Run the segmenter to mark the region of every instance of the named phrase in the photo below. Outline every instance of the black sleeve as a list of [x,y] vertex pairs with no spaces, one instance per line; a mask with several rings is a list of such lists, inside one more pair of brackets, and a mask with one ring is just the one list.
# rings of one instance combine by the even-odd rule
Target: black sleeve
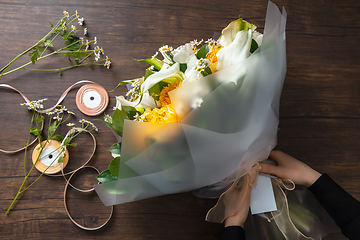
[[245,240],[245,232],[243,228],[239,226],[229,226],[223,229],[219,232],[219,240]]
[[359,239],[360,215],[360,202],[353,197],[343,189],[326,174],[323,174],[314,184],[309,187],[309,190],[314,194],[317,199],[329,214],[335,221],[337,225],[341,228],[342,233],[349,239]]

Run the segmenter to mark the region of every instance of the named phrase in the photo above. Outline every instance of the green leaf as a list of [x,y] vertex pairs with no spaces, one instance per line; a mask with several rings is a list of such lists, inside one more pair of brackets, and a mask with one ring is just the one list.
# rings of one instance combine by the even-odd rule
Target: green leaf
[[113,92],[115,90],[119,87],[129,83],[131,83],[136,80],[138,79],[133,79],[135,80],[126,80],[119,83],[119,84],[112,90],[108,92]]
[[64,157],[62,156],[60,156],[58,160],[58,163],[63,163],[63,161]]
[[30,128],[30,134],[32,134],[39,137],[41,134],[41,129],[36,128],[32,128],[31,130]]
[[105,121],[101,119],[96,119],[94,120],[98,120],[104,123],[108,128],[113,129],[112,124],[112,123]]
[[61,143],[64,139],[64,137],[60,135],[55,135],[50,139],[55,140]]
[[42,46],[38,46],[38,50],[41,52],[44,52],[44,48]]
[[204,45],[199,49],[199,50],[196,55],[197,59],[201,59],[201,58],[205,59],[207,54],[208,54],[209,51],[208,44]]
[[45,48],[46,47],[53,47],[53,45],[51,41],[52,40],[48,40],[44,41]]
[[47,21],[50,25],[52,29],[54,27],[52,23],[51,22],[47,20]]
[[77,146],[77,143],[73,142],[75,143],[67,144],[67,146],[73,146],[73,147]]
[[124,119],[128,118],[127,117],[126,113],[118,109],[116,109],[113,114],[112,119],[112,129],[120,136],[122,136],[123,131]]
[[156,83],[155,85],[148,90],[150,95],[150,96],[155,97],[155,100],[159,100],[159,94],[163,88],[169,85],[170,84],[163,81],[160,82]]
[[144,78],[145,80],[151,75],[155,73],[155,72],[149,69],[146,69],[146,72]]
[[109,170],[111,174],[117,177],[119,176],[119,171],[120,161],[120,157],[118,157],[114,158],[110,163],[109,166]]
[[73,61],[72,61],[70,56],[68,56],[69,63],[70,61],[73,65]]
[[258,47],[258,46],[257,42],[253,39],[252,40],[251,47],[250,48],[250,52],[253,53]]
[[122,107],[121,111],[125,113],[126,115],[126,119],[133,120],[135,115],[136,115],[137,111],[134,107],[130,106],[122,106]]
[[114,154],[121,154],[121,144],[123,143],[119,142],[114,144],[107,150]]
[[57,127],[57,123],[55,120],[49,127],[48,132],[49,130],[49,136],[53,135],[53,134],[56,130],[58,126]]
[[96,178],[99,182],[104,183],[110,182],[113,181],[118,180],[118,177],[114,176],[109,170],[104,170],[106,171],[101,172]]
[[163,61],[158,59],[159,58],[154,57],[156,58],[139,59],[135,61],[138,61],[145,62],[155,67],[155,69],[159,70],[161,69],[163,65]]
[[180,71],[184,73],[185,73],[185,72],[187,69],[187,64],[185,63],[180,63]]
[[78,58],[85,57],[89,55],[89,52],[85,51],[68,51],[64,53],[59,53],[62,55],[72,56],[76,58]]

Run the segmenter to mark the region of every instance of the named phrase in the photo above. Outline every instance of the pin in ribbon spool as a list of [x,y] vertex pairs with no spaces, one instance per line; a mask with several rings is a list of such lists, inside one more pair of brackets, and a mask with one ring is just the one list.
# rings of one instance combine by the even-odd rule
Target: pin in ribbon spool
[[[59,158],[62,153],[61,147],[61,143],[55,140],[49,140],[49,141],[45,146],[43,145],[47,142],[45,141],[42,142],[41,145],[44,146],[42,153],[41,150],[40,144],[37,145],[34,150],[32,156],[32,160],[35,165],[36,168],[41,172],[45,172],[45,174],[53,174],[57,173],[61,171],[61,167],[60,163],[58,163]],[[63,154],[63,166],[64,168],[67,164],[69,159],[69,154],[67,149],[66,148]],[[40,154],[41,151],[41,156]]]
[[95,116],[100,114],[107,108],[109,101],[109,97],[107,92],[104,88],[99,85],[95,84],[86,84],[79,89],[76,95],[76,104],[79,110],[86,115],[91,116]]

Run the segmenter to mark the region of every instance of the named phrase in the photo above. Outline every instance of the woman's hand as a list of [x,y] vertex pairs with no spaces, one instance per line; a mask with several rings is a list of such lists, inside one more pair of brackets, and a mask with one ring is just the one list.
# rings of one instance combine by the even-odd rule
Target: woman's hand
[[303,185],[307,187],[311,186],[321,175],[321,174],[308,166],[304,163],[292,157],[291,156],[280,151],[275,150],[270,153],[269,159],[274,160],[279,165],[275,166],[267,164],[260,164],[261,168],[260,172],[277,176],[277,177],[292,180],[296,184]]

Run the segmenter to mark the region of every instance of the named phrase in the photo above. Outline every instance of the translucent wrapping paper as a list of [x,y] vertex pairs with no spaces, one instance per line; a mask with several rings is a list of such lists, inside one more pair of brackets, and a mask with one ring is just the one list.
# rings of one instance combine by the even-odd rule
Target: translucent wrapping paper
[[[105,205],[113,205],[168,194],[190,191],[201,188],[196,194],[207,197],[217,197],[224,191],[228,184],[247,173],[254,163],[265,160],[276,144],[276,139],[279,116],[279,100],[286,72],[285,28],[286,20],[286,14],[284,10],[282,15],[274,3],[269,2],[262,45],[247,59],[194,82],[185,85],[169,93],[173,105],[182,122],[162,124],[138,122],[125,120],[122,143],[121,160],[119,168],[119,180],[95,186],[96,191]],[[204,100],[200,108],[191,109],[191,103],[186,101],[186,96],[197,96]]]

